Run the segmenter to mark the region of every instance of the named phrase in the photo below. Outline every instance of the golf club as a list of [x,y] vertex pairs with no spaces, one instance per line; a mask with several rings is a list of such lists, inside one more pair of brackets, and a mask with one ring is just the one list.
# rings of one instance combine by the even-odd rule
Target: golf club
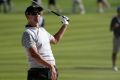
[[30,0],[38,6],[41,7],[45,10],[49,12],[51,12],[58,16],[62,16],[62,15],[54,11],[48,9],[44,7],[39,5],[36,1]]

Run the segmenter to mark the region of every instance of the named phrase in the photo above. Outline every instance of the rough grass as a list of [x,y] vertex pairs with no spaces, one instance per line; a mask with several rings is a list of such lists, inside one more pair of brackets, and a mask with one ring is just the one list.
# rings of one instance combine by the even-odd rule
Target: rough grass
[[[57,65],[59,70],[59,79],[62,80],[119,80],[120,78],[120,72],[113,72],[111,68],[111,62],[112,42],[112,34],[109,30],[109,27],[110,21],[115,12],[114,13],[113,10],[102,14],[98,14],[95,12],[91,13],[91,12],[84,15],[74,14],[66,14],[70,19],[70,23],[69,27],[60,43],[57,45],[52,45],[53,52],[55,56]],[[27,72],[28,65],[25,52],[21,45],[21,36],[24,29],[24,25],[26,24],[26,20],[24,15],[21,11],[22,10],[20,7],[20,13],[13,13],[15,12],[8,14],[0,14],[0,65],[0,80],[26,80]],[[45,14],[46,24],[46,29],[52,34],[53,34],[59,29],[61,24],[58,17],[57,17],[53,15],[49,15]],[[118,57],[117,64],[120,69],[120,56],[118,53]],[[16,1],[18,0],[14,0],[12,1]],[[20,3],[16,3],[19,4],[21,6]]]

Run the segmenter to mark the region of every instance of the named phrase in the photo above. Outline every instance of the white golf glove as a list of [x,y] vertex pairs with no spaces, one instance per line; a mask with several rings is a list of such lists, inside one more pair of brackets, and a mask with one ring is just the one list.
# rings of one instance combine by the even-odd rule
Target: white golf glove
[[67,24],[68,26],[69,22],[69,18],[65,16],[60,16],[61,21],[63,24]]

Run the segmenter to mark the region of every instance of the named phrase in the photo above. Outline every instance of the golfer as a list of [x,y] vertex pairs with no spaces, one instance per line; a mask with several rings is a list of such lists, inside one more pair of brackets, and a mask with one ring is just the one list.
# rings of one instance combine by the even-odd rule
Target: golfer
[[120,47],[120,7],[118,7],[117,10],[117,16],[113,17],[113,18],[111,22],[111,26],[110,27],[111,31],[113,31],[113,46],[112,59],[112,63],[113,69],[114,71],[118,71],[118,69],[116,65],[116,61],[118,52]]
[[85,14],[85,10],[84,5],[82,0],[72,0],[72,13],[76,13],[78,8],[81,14]]
[[[63,23],[61,27],[55,35],[52,35],[45,30],[45,28],[41,27],[39,27],[38,20],[38,19],[43,16],[41,15],[43,10],[42,7],[31,6],[27,7],[27,8],[25,12],[26,17],[28,22],[25,28],[25,31],[23,32],[22,39],[22,44],[24,47],[27,53],[29,64],[30,67],[29,67],[27,80],[57,80],[57,73],[58,75],[55,62],[55,59],[52,52],[50,44],[51,43],[55,44],[58,43],[63,36],[65,31],[66,31],[68,24],[69,24],[67,20],[68,20],[68,18],[64,16],[64,17],[61,16],[60,18],[62,23]],[[53,20],[52,18],[51,20]]]

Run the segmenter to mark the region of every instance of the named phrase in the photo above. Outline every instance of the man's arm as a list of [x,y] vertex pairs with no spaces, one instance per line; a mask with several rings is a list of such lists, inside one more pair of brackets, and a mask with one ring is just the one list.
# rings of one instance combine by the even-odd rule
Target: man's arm
[[112,31],[117,28],[120,27],[120,22],[119,24],[116,17],[114,17],[111,22],[110,27],[111,32]]
[[41,64],[46,67],[51,68],[52,68],[52,65],[47,62],[47,61],[42,58],[43,57],[39,55],[35,46],[33,46],[27,49],[29,52],[32,58],[33,58],[40,64]]
[[51,43],[55,44],[59,42],[63,36],[66,30],[69,23],[68,22],[69,19],[66,17],[60,17],[63,24],[56,34],[54,35],[54,39],[51,40]]
[[67,25],[65,24],[63,24],[61,28],[59,30],[54,36],[54,38],[55,39],[51,40],[51,43],[55,44],[59,42],[63,36],[67,28]]
[[46,67],[50,69],[51,71],[51,78],[52,80],[56,80],[56,71],[54,65],[52,65],[45,60],[44,60],[40,54],[39,56],[36,48],[36,47],[33,46],[29,48],[28,49],[29,52],[32,57],[33,58],[40,64],[41,64]]

